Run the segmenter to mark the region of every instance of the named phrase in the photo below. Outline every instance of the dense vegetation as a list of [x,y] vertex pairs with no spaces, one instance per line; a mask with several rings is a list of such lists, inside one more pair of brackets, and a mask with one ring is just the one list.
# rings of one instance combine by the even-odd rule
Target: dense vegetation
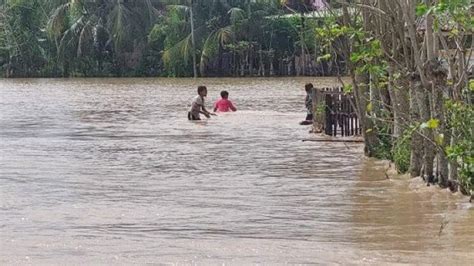
[[[38,76],[45,77],[68,76],[237,76],[315,74],[334,74],[339,66],[330,61],[318,65],[311,64],[319,49],[314,33],[316,21],[295,17],[281,18],[287,12],[310,9],[304,5],[298,5],[298,1],[258,0],[144,0],[135,1],[115,0],[7,0],[0,3],[0,57],[1,75],[9,77]],[[307,68],[301,67],[305,56]]]
[[470,0],[380,0],[376,1],[362,0],[353,2],[342,7],[342,14],[328,17],[322,27],[316,29],[317,38],[325,41],[329,57],[338,54],[347,59],[347,69],[352,82],[345,85],[346,90],[354,93],[358,116],[361,118],[366,155],[394,160],[395,164],[400,172],[409,172],[411,176],[423,176],[428,183],[436,183],[443,187],[448,187],[454,191],[460,188],[463,193],[468,194],[474,190],[474,111],[472,99],[474,95],[474,85],[472,59],[474,23],[473,4]]

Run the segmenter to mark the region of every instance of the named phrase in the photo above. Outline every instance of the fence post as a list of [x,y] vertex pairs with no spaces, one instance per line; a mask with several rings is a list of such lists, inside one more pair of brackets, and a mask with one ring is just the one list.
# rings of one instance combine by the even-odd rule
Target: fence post
[[313,115],[313,132],[316,133],[320,133],[324,131],[325,127],[325,103],[323,97],[325,96],[320,88],[313,88],[312,93]]

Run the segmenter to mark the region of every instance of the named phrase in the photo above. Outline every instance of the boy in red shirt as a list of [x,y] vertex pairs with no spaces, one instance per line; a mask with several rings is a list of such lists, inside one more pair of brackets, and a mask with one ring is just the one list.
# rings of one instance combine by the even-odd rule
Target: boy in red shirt
[[224,112],[235,111],[237,110],[232,103],[228,98],[229,93],[226,91],[221,91],[221,96],[222,98],[215,103],[214,106],[214,112],[218,111],[220,112]]

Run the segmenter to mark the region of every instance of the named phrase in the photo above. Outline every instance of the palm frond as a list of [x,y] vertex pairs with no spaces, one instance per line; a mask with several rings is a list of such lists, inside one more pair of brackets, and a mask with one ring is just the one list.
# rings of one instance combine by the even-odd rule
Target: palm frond
[[209,34],[207,39],[206,39],[202,48],[201,56],[200,61],[200,71],[201,75],[204,75],[206,67],[209,61],[215,57],[219,54],[219,49],[232,41],[232,31],[231,26],[227,26],[218,29]]
[[231,26],[227,26],[219,29],[216,31],[216,36],[218,41],[221,46],[225,46],[227,44],[231,42],[233,34],[232,35],[232,30]]
[[59,6],[55,9],[53,13],[49,19],[47,23],[47,31],[50,36],[56,38],[60,36],[63,32],[67,26],[67,17],[70,6],[70,3],[66,3]]
[[230,20],[232,24],[235,24],[239,22],[246,18],[246,16],[245,11],[239,8],[235,7],[232,7],[228,12],[228,13],[230,16]]
[[158,9],[156,8],[155,7],[151,0],[145,0],[145,8],[148,14],[148,20],[151,24],[154,19],[154,16],[158,13]]
[[192,55],[192,50],[191,33],[184,38],[180,41],[175,44],[171,47],[167,49],[163,52],[162,58],[165,63],[169,63],[170,61],[176,57],[180,57],[182,59],[187,63],[191,57]]
[[183,41],[183,45],[181,49],[181,52],[186,63],[188,62],[188,60],[192,55],[193,50],[192,41],[192,36],[190,33]]
[[58,59],[59,61],[63,61],[67,52],[74,51],[76,51],[77,42],[77,38],[79,35],[82,29],[84,17],[81,16],[75,23],[73,23],[71,27],[64,32],[60,41],[58,49]]
[[213,31],[208,37],[204,43],[201,54],[200,63],[199,62],[200,72],[203,77],[205,73],[205,69],[210,59],[214,57],[218,52],[219,42],[218,31]]
[[131,23],[129,23],[134,13],[123,3],[118,3],[111,12],[111,16],[109,28],[111,28],[111,32],[114,43],[114,47],[117,52],[122,48],[127,36],[133,33],[130,32],[130,27]]
[[175,5],[182,6],[190,6],[191,4],[191,0],[161,0],[161,1],[164,5],[171,6]]
[[190,9],[191,8],[185,5],[166,5],[167,9],[173,10],[181,12],[185,14],[188,14]]
[[79,35],[78,45],[77,54],[78,58],[84,54],[84,49],[87,48],[87,45],[93,43],[93,40],[94,36],[93,31],[94,27],[92,25],[91,21],[89,20],[84,26],[81,31]]
[[58,62],[62,62],[66,58],[65,54],[68,49],[69,51],[69,47],[66,46],[68,46],[72,43],[71,41],[73,34],[71,29],[69,29],[65,31],[59,43],[58,52],[57,58]]

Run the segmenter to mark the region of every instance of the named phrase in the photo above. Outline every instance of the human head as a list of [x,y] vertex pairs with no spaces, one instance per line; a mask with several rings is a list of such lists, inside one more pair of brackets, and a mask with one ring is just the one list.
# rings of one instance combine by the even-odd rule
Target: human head
[[313,84],[312,83],[309,83],[305,84],[305,91],[308,93],[310,93],[313,88]]
[[222,98],[227,99],[229,94],[228,92],[224,90],[223,92],[222,90],[220,94]]
[[200,96],[207,96],[207,90],[206,86],[198,86],[198,87],[197,91]]

